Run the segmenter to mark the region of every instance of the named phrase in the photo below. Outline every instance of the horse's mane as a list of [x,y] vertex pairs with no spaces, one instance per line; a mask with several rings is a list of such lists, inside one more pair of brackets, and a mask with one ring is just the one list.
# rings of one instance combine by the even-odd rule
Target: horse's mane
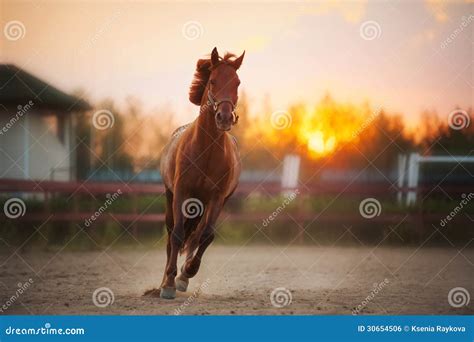
[[[199,106],[201,103],[203,95],[211,73],[211,57],[206,57],[208,58],[199,59],[196,66],[196,71],[195,71],[193,80],[190,87],[189,94],[189,100],[194,104]],[[226,53],[224,57],[220,57],[219,56],[220,60],[219,64],[225,63],[226,64],[231,64],[236,56],[231,53]]]

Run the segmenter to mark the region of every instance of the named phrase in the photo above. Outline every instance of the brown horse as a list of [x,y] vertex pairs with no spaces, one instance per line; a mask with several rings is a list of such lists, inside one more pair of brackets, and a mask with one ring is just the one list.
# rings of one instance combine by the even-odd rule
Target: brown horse
[[[170,141],[165,148],[161,160],[161,172],[166,189],[167,204],[166,209],[166,224],[168,233],[167,252],[167,262],[160,290],[160,297],[168,299],[176,298],[176,289],[186,292],[190,277],[194,277],[198,272],[203,254],[214,238],[215,223],[225,203],[237,186],[241,168],[239,155],[235,139],[228,132],[238,119],[234,111],[238,98],[238,87],[240,83],[237,72],[243,60],[245,52],[237,58],[230,53],[221,58],[214,47],[210,58],[200,59],[197,63],[194,79],[190,88],[189,98],[192,103],[200,106],[200,113],[195,121],[179,128],[174,132]],[[180,251],[186,252],[186,260],[181,269],[181,274],[177,277],[177,258]]]

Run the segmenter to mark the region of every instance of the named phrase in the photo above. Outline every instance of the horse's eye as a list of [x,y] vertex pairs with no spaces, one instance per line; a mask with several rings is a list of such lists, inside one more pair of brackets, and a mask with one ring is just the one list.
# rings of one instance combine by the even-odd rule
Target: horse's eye
[[210,84],[214,86],[215,86],[216,83],[215,80],[210,80]]

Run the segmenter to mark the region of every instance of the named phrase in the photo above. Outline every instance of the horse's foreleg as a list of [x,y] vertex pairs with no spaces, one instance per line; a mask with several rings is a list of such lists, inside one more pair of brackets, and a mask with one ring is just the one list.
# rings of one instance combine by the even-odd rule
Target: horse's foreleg
[[[165,221],[167,233],[167,245],[166,249],[167,255],[167,259],[165,267],[166,270],[166,268],[169,263],[171,252],[171,233],[173,229],[174,225],[173,212],[173,195],[171,191],[167,189],[166,190],[166,197],[167,201],[166,206]],[[165,284],[166,277],[166,273],[165,271],[163,278],[160,288]]]
[[167,299],[174,299],[176,295],[176,291],[175,278],[177,274],[177,259],[179,251],[183,245],[185,233],[184,230],[184,218],[181,212],[182,201],[176,196],[173,202],[173,210],[174,226],[168,237],[169,241],[169,255],[166,267],[163,281],[160,292],[160,297]]
[[223,205],[223,201],[216,201],[210,203],[207,208],[207,214],[205,218],[201,223],[204,224],[203,230],[196,253],[193,255],[192,251],[191,251],[182,267],[180,276],[176,278],[178,291],[186,291],[189,279],[195,276],[199,270],[202,258],[205,251],[207,249],[214,239],[215,235],[214,231],[216,222]]

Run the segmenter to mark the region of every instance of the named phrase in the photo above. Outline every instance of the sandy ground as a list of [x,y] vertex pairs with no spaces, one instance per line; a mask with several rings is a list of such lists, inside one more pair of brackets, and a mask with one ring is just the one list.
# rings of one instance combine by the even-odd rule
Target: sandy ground
[[[448,303],[448,293],[452,288],[463,287],[474,297],[474,249],[466,249],[459,252],[453,248],[417,248],[323,247],[294,247],[272,246],[230,247],[213,245],[207,252],[200,273],[192,280],[187,293],[179,293],[174,301],[143,295],[146,290],[158,286],[161,280],[165,261],[165,250],[111,250],[103,252],[74,252],[13,254],[0,251],[0,307],[5,304],[2,314],[145,314],[149,315],[190,314],[350,314],[359,304],[360,314],[474,314],[473,298],[467,306],[455,308]],[[113,303],[104,307],[94,306],[93,297],[94,290],[107,286],[113,293]],[[282,292],[280,299],[288,305],[280,308],[273,306],[270,297],[274,288],[286,288],[291,294],[291,303],[288,293]],[[31,278],[32,284],[11,303],[20,283],[24,284]],[[374,284],[380,284],[375,292]]]

